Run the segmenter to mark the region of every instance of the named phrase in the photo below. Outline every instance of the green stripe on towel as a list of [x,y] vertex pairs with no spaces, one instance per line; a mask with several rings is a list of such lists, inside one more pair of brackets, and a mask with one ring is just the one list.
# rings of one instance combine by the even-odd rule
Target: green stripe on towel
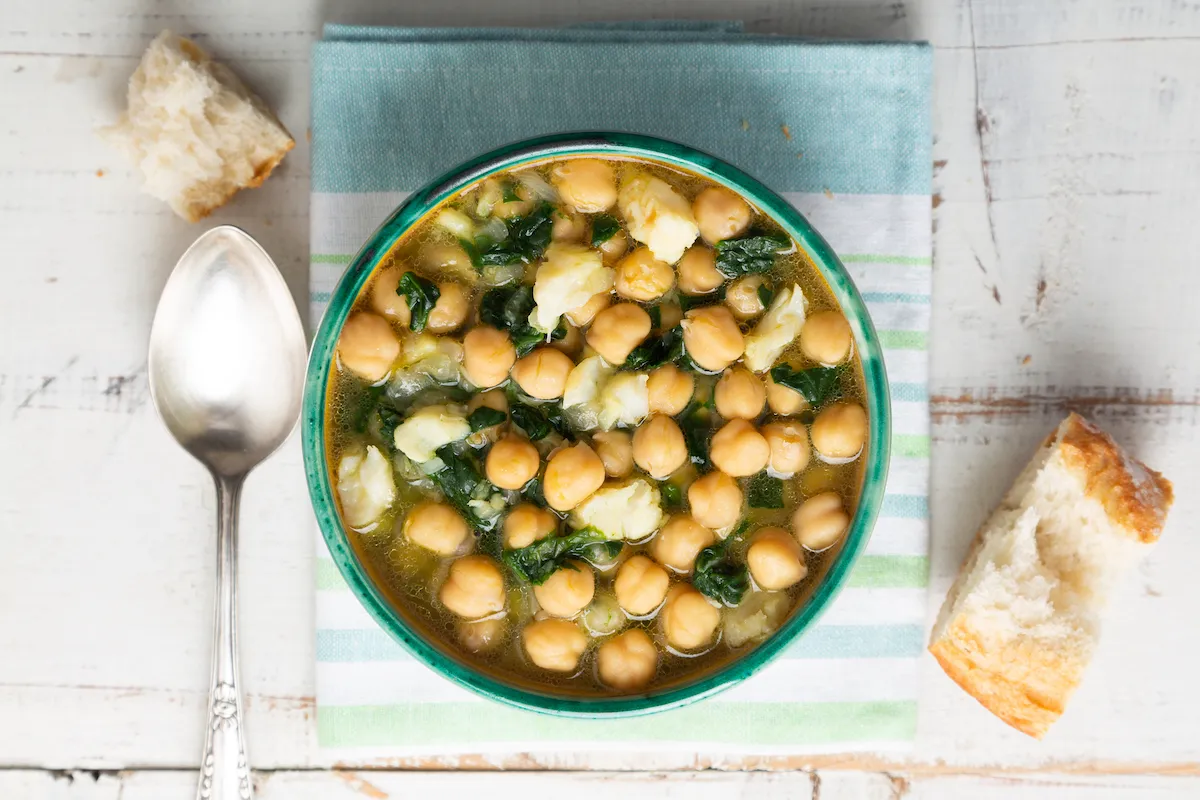
[[850,573],[847,586],[858,588],[925,588],[928,583],[928,560],[926,556],[865,555],[860,558]]

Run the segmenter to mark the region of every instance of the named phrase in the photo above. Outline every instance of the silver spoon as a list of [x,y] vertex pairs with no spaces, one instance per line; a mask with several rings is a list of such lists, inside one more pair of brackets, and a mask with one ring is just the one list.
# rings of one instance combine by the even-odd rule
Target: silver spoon
[[217,488],[217,587],[213,663],[209,716],[197,796],[201,800],[247,800],[253,796],[245,746],[238,675],[236,623],[237,523],[241,487],[247,474],[280,446],[294,427],[299,414],[306,359],[306,342],[300,319],[284,281],[270,257],[248,234],[233,226],[220,226],[205,233],[181,256],[162,293],[151,329],[148,364],[149,387],[159,414],[175,439],[211,472]]

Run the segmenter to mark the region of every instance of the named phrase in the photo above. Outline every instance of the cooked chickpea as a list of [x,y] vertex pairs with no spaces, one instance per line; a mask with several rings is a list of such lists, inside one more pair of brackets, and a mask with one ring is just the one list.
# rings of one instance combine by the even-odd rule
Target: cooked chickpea
[[614,581],[614,589],[618,603],[629,614],[636,617],[648,615],[657,609],[665,598],[669,584],[669,576],[666,570],[644,555],[635,555],[621,565]]
[[776,414],[784,416],[796,414],[808,407],[807,399],[799,392],[786,386],[775,382],[768,372],[766,379],[767,402],[771,410]]
[[713,531],[698,523],[693,517],[686,515],[678,515],[672,517],[657,534],[651,543],[650,548],[651,553],[658,562],[671,569],[681,573],[690,573],[700,551],[716,542]]
[[516,351],[508,334],[487,326],[478,326],[468,331],[463,341],[463,368],[467,378],[476,386],[483,388],[490,388],[504,382],[516,360]]
[[707,242],[714,245],[723,240],[735,237],[747,229],[751,218],[751,209],[744,199],[729,189],[722,187],[711,187],[702,191],[693,202],[693,212],[702,237]]
[[458,329],[466,320],[469,310],[469,296],[467,291],[461,284],[450,282],[438,283],[439,295],[434,307],[429,314],[427,322],[427,330],[435,334],[446,334]]
[[766,280],[760,275],[751,275],[735,280],[726,291],[725,303],[730,309],[735,317],[741,321],[747,321],[764,312],[766,308],[759,294],[759,290]]
[[615,478],[624,478],[632,472],[634,464],[633,447],[630,434],[624,431],[615,430],[606,432],[599,432],[593,435],[592,440],[593,448],[603,464],[607,476]]
[[713,530],[725,528],[736,523],[741,515],[743,500],[743,493],[736,481],[726,473],[719,471],[713,471],[703,476],[692,483],[688,490],[688,500],[692,516],[700,525]]
[[581,216],[562,212],[555,212],[552,220],[551,235],[552,241],[581,242],[587,230],[587,220]]
[[525,547],[556,532],[559,519],[550,511],[539,507],[531,503],[525,502],[517,505],[509,512],[503,524],[503,541],[506,548],[513,549]]
[[400,342],[388,322],[377,315],[365,313],[355,313],[349,317],[343,327],[337,346],[338,356],[342,365],[372,383],[378,382],[388,375],[394,362],[400,354]]
[[727,278],[715,268],[715,255],[712,250],[702,245],[695,245],[684,253],[677,265],[679,290],[686,295],[702,295],[711,293],[722,285]]
[[459,641],[465,648],[474,653],[483,653],[492,650],[503,642],[506,627],[504,618],[490,618],[476,621],[460,621],[457,627]]
[[852,332],[846,319],[841,313],[834,311],[824,311],[813,314],[806,319],[801,329],[800,336],[801,351],[805,356],[826,366],[832,366],[841,362],[849,356],[852,345]]
[[561,339],[553,339],[548,345],[552,347],[572,358],[578,356],[582,350],[584,341],[582,333],[579,328],[569,323],[564,326],[566,329],[566,335]]
[[763,412],[766,400],[766,390],[761,379],[751,371],[741,366],[734,366],[724,372],[715,387],[714,398],[716,409],[719,415],[726,419],[741,419],[752,420],[758,418]]
[[555,672],[572,673],[578,668],[580,659],[587,646],[588,640],[586,634],[575,624],[566,620],[556,619],[546,619],[532,622],[522,631],[522,641],[527,655],[536,666]]
[[777,527],[767,527],[755,533],[747,550],[746,559],[750,573],[759,587],[766,590],[782,590],[794,585],[808,574],[802,551],[796,541],[788,531]]
[[519,490],[537,475],[540,464],[539,452],[533,444],[523,437],[513,434],[509,434],[495,443],[491,448],[486,458],[485,469],[488,480],[501,489],[512,490]]
[[586,342],[611,364],[616,365],[622,364],[635,347],[642,343],[651,330],[651,321],[648,313],[638,305],[630,303],[620,303],[604,309],[597,313],[586,335]]
[[617,690],[630,691],[645,687],[653,677],[657,667],[658,655],[655,645],[647,633],[640,628],[633,628],[606,641],[597,649],[597,665],[600,678],[607,685]]
[[684,343],[687,353],[700,368],[713,372],[722,370],[741,357],[744,351],[744,339],[736,321],[730,311],[724,306],[711,306],[688,310],[682,323]]
[[594,595],[595,587],[595,576],[591,566],[582,561],[572,560],[556,570],[543,584],[533,586],[534,596],[544,611],[553,617],[568,618],[574,617],[590,603]]
[[755,474],[765,468],[769,460],[770,447],[766,439],[747,420],[735,419],[726,424],[714,434],[711,444],[710,455],[712,462],[719,470],[733,477],[743,477]]
[[663,302],[658,306],[659,310],[660,323],[657,327],[658,330],[665,331],[675,327],[681,321],[683,312],[681,307],[678,303],[670,302]]
[[425,548],[441,555],[455,554],[470,535],[470,527],[457,511],[447,504],[431,501],[425,501],[418,504],[409,511],[402,526],[402,534],[411,541]]
[[524,357],[518,360],[512,368],[512,376],[523,391],[532,397],[544,400],[554,399],[562,396],[568,375],[574,366],[569,356],[553,347],[544,346],[536,348]]
[[566,316],[573,325],[583,327],[591,323],[597,314],[612,303],[612,292],[606,291],[592,296],[585,304],[567,312]]
[[648,247],[641,246],[620,260],[616,266],[616,271],[614,287],[617,293],[623,297],[644,302],[653,300],[663,295],[673,286],[675,279],[675,272],[668,263],[656,259]]
[[442,603],[452,612],[465,619],[478,619],[502,611],[505,606],[505,592],[503,576],[497,564],[488,557],[480,555],[469,555],[455,561],[451,564],[447,578],[441,589],[439,596]]
[[458,244],[442,244],[438,245],[427,245],[421,249],[419,257],[422,266],[431,272],[439,273],[444,272],[457,273],[465,277],[477,274],[475,269],[466,251]]
[[811,455],[808,433],[803,424],[793,420],[784,420],[767,424],[760,430],[770,448],[769,467],[781,476],[789,477],[804,470],[810,462]]
[[553,169],[551,179],[562,200],[579,212],[588,214],[602,212],[613,206],[617,198],[616,178],[612,167],[606,162],[595,159],[574,159],[558,165]]
[[661,617],[662,629],[669,645],[677,650],[684,651],[696,650],[712,642],[720,622],[720,611],[698,591],[684,583],[674,587],[668,595]]
[[382,316],[397,322],[405,327],[409,327],[411,316],[405,295],[397,293],[399,282],[406,270],[393,266],[380,271],[374,282],[371,291],[370,302],[372,309]]
[[665,364],[650,373],[647,384],[649,407],[651,412],[673,416],[682,412],[691,400],[695,385],[694,375],[679,369],[674,364]]
[[568,511],[574,508],[603,485],[605,477],[604,463],[587,444],[580,443],[571,447],[563,448],[552,455],[547,463],[543,485],[544,496],[549,506],[558,511]]
[[480,408],[485,407],[507,413],[509,408],[508,400],[505,394],[502,390],[490,390],[473,395],[468,402],[467,407],[469,413]]
[[867,417],[863,407],[855,403],[835,403],[822,410],[813,421],[810,432],[813,446],[822,457],[838,461],[853,460],[861,452],[867,435]]
[[809,498],[797,508],[792,517],[793,530],[800,543],[807,549],[819,552],[832,546],[843,536],[850,524],[850,516],[845,510],[840,496],[836,492],[828,491]]
[[613,262],[625,254],[628,249],[629,244],[629,240],[624,231],[618,231],[611,237],[599,245],[598,249],[601,251],[604,263],[608,264]]
[[671,417],[660,414],[654,414],[634,432],[632,443],[634,460],[640,468],[656,479],[664,479],[684,464],[688,458],[687,446],[681,430]]

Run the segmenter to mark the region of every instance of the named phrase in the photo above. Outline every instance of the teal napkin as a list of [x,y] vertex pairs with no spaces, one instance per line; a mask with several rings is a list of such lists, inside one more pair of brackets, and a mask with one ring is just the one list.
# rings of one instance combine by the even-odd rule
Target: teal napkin
[[315,324],[345,266],[374,229],[407,194],[469,157],[518,139],[571,130],[621,130],[674,139],[729,160],[779,191],[814,223],[849,267],[880,331],[893,392],[894,458],[882,517],[846,588],[818,623],[776,662],[737,688],[686,708],[644,718],[595,722],[558,719],[503,707],[462,691],[412,659],[375,625],[347,589],[317,535],[316,633],[318,742],[348,759],[429,753],[609,748],[784,753],[902,747],[915,737],[919,657],[923,647],[928,554],[929,421],[927,344],[931,293],[931,52],[925,44],[806,41],[742,34],[737,23],[674,22],[649,26],[599,25],[553,30],[479,29],[400,29],[327,26],[312,60],[311,314]]

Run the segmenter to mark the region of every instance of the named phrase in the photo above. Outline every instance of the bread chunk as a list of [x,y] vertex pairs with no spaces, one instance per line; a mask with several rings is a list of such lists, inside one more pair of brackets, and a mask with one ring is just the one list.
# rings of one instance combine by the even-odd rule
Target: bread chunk
[[292,137],[266,106],[227,68],[215,62],[194,42],[165,30],[150,44],[128,85],[127,109],[117,124],[102,131],[102,135],[127,153],[143,175],[145,192],[168,203],[178,215],[193,223],[205,217],[241,189],[259,186],[294,145]]
[[1039,739],[1061,715],[1072,692],[1078,687],[1098,641],[1101,613],[1111,588],[1160,536],[1173,495],[1172,485],[1161,475],[1126,455],[1107,434],[1074,412],[1049,437],[980,530],[936,621],[928,648],[949,676],[1005,723]]

